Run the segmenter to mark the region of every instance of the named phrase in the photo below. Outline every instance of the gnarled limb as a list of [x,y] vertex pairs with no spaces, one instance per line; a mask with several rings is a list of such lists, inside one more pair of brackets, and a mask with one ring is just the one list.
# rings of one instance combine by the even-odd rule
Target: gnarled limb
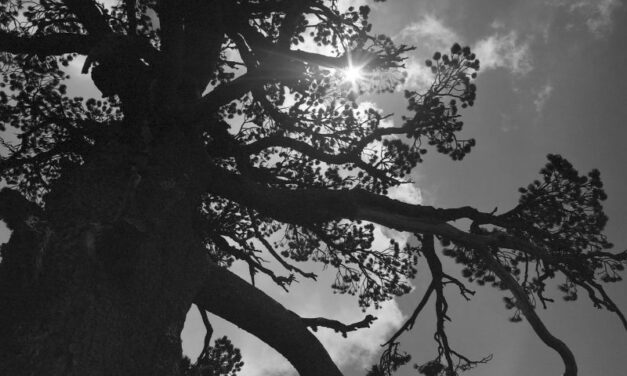
[[308,331],[306,325],[299,316],[291,312],[263,292],[250,285],[229,271],[209,262],[208,268],[203,287],[194,300],[196,305],[225,319],[254,335],[281,353],[295,368],[301,376],[342,376],[341,372],[333,362],[327,352],[317,339]]
[[[489,264],[490,268],[514,294],[523,312],[540,338],[550,347],[556,350],[564,361],[567,376],[576,376],[576,366],[573,355],[564,343],[550,334],[533,309],[523,290],[513,277],[494,259],[489,250],[493,247],[497,248],[514,249],[549,263],[557,265],[555,258],[544,249],[527,240],[497,231],[477,233],[463,231],[447,223],[454,211],[443,211],[429,207],[408,204],[359,190],[340,190],[334,191],[310,189],[293,190],[269,188],[247,180],[242,176],[212,169],[212,178],[208,187],[213,193],[255,209],[262,214],[288,223],[301,224],[330,221],[339,219],[364,220],[377,223],[396,230],[437,235],[477,251]],[[610,301],[603,306],[618,313],[622,320],[623,316],[615,305]],[[474,215],[471,210],[460,209],[458,214],[463,217]],[[594,284],[589,288],[598,288]],[[568,274],[568,270],[561,270]]]

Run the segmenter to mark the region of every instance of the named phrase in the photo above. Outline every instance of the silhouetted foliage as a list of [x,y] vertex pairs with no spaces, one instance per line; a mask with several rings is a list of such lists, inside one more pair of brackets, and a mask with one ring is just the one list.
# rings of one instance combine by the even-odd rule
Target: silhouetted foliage
[[244,364],[242,359],[240,350],[232,345],[230,341],[227,337],[223,337],[216,340],[213,347],[210,347],[207,352],[203,353],[193,365],[188,357],[182,359],[181,371],[183,376],[236,376]]
[[[432,75],[432,84],[420,89],[406,86],[403,61],[413,47],[396,44],[390,36],[373,33],[368,6],[342,8],[336,0],[223,0],[217,1],[125,0],[106,6],[91,0],[0,1],[0,106],[2,191],[0,195],[0,216],[13,231],[11,241],[3,247],[0,268],[0,308],[0,339],[0,369],[15,374],[72,374],[237,375],[243,364],[240,352],[224,337],[207,347],[196,363],[180,358],[179,334],[187,310],[196,303],[208,329],[207,310],[252,333],[284,355],[303,376],[341,374],[308,328],[329,327],[342,335],[371,326],[374,316],[349,325],[327,318],[303,318],[288,310],[255,287],[256,278],[269,278],[287,292],[294,281],[318,278],[310,269],[315,264],[335,271],[334,292],[355,295],[360,308],[379,308],[383,302],[408,293],[420,263],[429,269],[432,279],[412,314],[385,345],[379,363],[370,369],[369,376],[389,375],[412,358],[400,349],[399,338],[413,326],[432,295],[435,299],[435,358],[417,354],[419,374],[453,376],[491,359],[473,360],[456,351],[446,332],[449,286],[468,300],[475,292],[442,268],[440,252],[463,264],[462,279],[509,290],[503,301],[516,322],[525,317],[540,339],[561,356],[568,376],[577,374],[575,359],[566,345],[550,333],[534,311],[537,301],[545,307],[553,300],[543,295],[548,282],[563,274],[567,281],[559,287],[567,301],[575,300],[583,288],[595,306],[615,312],[627,327],[624,316],[603,289],[601,282],[617,282],[627,260],[627,252],[615,253],[602,232],[607,220],[601,204],[606,198],[597,169],[582,177],[565,158],[551,154],[539,180],[522,189],[518,206],[503,213],[484,213],[470,207],[444,209],[404,203],[387,197],[389,190],[412,182],[406,179],[432,149],[458,162],[474,149],[475,139],[460,139],[462,110],[476,103],[479,60],[469,47],[457,44],[425,61]],[[391,94],[403,91],[407,110],[396,119],[362,98],[366,95]],[[405,246],[394,240],[381,249],[375,245],[375,224],[415,235]],[[249,266],[250,285],[227,270],[237,261]],[[98,99],[81,97],[86,77],[102,95]],[[348,80],[348,69],[361,71],[361,77]],[[453,226],[460,219],[469,220],[470,228]]]

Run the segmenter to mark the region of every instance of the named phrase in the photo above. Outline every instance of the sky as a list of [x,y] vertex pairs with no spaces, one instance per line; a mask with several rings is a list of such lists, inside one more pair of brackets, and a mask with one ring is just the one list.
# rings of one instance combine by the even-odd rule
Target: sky
[[[619,251],[627,248],[627,176],[623,165],[627,160],[627,126],[627,5],[618,0],[437,0],[389,0],[385,3],[367,3],[373,8],[371,19],[375,31],[392,36],[395,41],[417,46],[409,55],[407,88],[421,88],[428,82],[423,63],[437,50],[445,51],[455,42],[470,46],[481,61],[476,105],[462,113],[465,124],[464,135],[478,140],[475,149],[460,163],[431,151],[411,175],[414,183],[393,191],[390,196],[407,202],[444,207],[473,206],[482,211],[505,211],[517,204],[517,187],[525,186],[537,177],[548,153],[558,153],[569,159],[582,173],[599,167],[609,198],[604,206],[610,219],[606,233]],[[499,291],[474,285],[477,294],[467,303],[452,288],[447,294],[452,322],[447,324],[449,340],[455,349],[471,358],[478,359],[493,353],[491,362],[465,374],[473,376],[561,375],[563,365],[557,354],[540,342],[526,322],[510,323]],[[577,358],[581,375],[621,376],[625,374],[624,358],[627,353],[627,333],[616,316],[608,312],[596,310],[584,296],[574,303],[563,303],[555,290],[556,303],[539,313],[550,330],[569,345]],[[429,281],[428,271],[422,268],[413,284],[413,292],[404,297],[385,303],[379,311],[368,311],[379,318],[370,329],[349,333],[347,338],[324,328],[315,333],[347,376],[366,374],[364,370],[379,359],[381,346],[411,313]],[[325,316],[350,323],[364,318],[355,298],[332,294],[330,287],[334,274],[315,265],[304,265],[320,275],[318,284],[304,281],[294,285],[289,295],[264,278],[258,278],[257,285],[291,310],[305,317]],[[245,363],[242,376],[291,375],[295,372],[280,355],[255,338],[213,315],[214,338],[227,334],[242,351]],[[432,338],[436,321],[429,305],[412,331],[403,337],[402,347],[413,355],[412,364],[433,359],[436,349]],[[204,336],[204,327],[197,312],[191,309],[182,336],[184,352],[193,358],[200,352]],[[360,99],[375,104],[382,112],[394,114],[393,120],[398,124],[406,104],[400,93]],[[627,282],[608,286],[608,291],[622,311],[627,311]],[[96,92],[86,76],[77,76],[70,87],[77,96]],[[377,227],[377,243],[383,247],[391,236],[407,242],[409,236]],[[460,268],[443,257],[445,271],[454,274]],[[416,374],[410,365],[397,372],[401,376]],[[236,263],[235,270],[246,279],[247,269]],[[365,0],[343,1],[343,6],[364,4]],[[6,230],[0,230],[0,238],[7,238]],[[78,72],[80,60],[73,66]]]

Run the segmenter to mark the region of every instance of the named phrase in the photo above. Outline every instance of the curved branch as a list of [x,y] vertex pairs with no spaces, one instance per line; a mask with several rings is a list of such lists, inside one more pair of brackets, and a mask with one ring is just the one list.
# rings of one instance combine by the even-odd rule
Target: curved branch
[[299,316],[287,310],[281,305],[263,292],[250,285],[229,271],[209,261],[209,266],[203,287],[196,297],[194,303],[200,307],[225,319],[254,335],[278,351],[294,366],[301,376],[341,376],[342,374],[318,340],[309,331]]
[[403,333],[404,331],[408,331],[412,329],[418,316],[422,310],[426,305],[429,299],[435,288],[434,282],[432,281],[425,292],[419,303],[410,317],[392,336],[387,342],[381,346],[392,346],[396,341]]
[[480,247],[475,249],[487,263],[489,268],[496,274],[515,297],[517,306],[522,312],[540,339],[548,346],[557,351],[564,363],[565,369],[564,376],[577,376],[577,367],[574,355],[566,344],[551,334],[539,317],[530,303],[524,290],[506,269],[500,264],[487,247]]

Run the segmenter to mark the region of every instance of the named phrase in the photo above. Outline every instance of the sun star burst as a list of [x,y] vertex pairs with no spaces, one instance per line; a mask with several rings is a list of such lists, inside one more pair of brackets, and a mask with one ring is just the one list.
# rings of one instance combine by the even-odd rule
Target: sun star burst
[[351,83],[352,85],[356,85],[358,82],[364,78],[363,73],[361,67],[357,66],[350,65],[350,66],[343,70],[344,80]]

